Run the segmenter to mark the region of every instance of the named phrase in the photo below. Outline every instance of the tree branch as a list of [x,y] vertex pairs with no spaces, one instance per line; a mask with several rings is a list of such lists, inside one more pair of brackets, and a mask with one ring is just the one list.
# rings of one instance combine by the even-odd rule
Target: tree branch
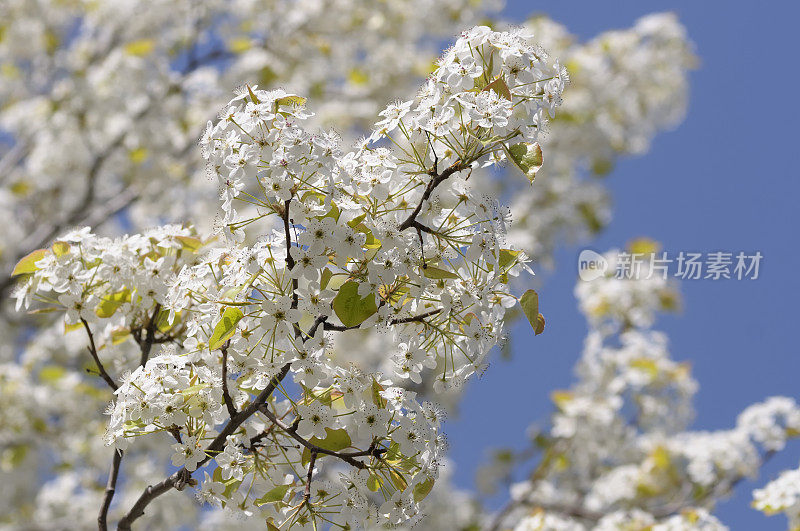
[[150,352],[155,339],[155,331],[157,324],[157,317],[161,310],[161,306],[160,303],[156,303],[151,317],[145,332],[145,336],[143,344],[140,345],[141,350],[140,365],[144,366],[149,358]]
[[326,449],[312,443],[296,433],[296,425],[289,426],[282,421],[270,410],[266,404],[263,404],[258,410],[270,419],[270,421],[292,438],[308,449],[313,453],[328,455],[338,458],[357,468],[362,469],[368,468],[366,464],[353,458],[356,457],[373,456],[378,457],[387,450],[382,448],[377,448],[372,444],[368,450],[363,450],[355,452],[337,452]]
[[96,347],[93,335],[87,321],[81,317],[81,321],[88,335],[90,344],[87,348],[94,360],[100,375],[107,384],[115,391],[118,389],[118,386],[111,376],[106,371],[102,363],[99,358]]
[[[443,310],[440,308],[425,313],[414,316],[404,318],[394,319],[389,322],[390,325],[405,324],[417,322],[421,323],[425,323],[424,319],[438,314]],[[337,325],[332,323],[324,322],[324,329],[330,331],[345,331],[358,329],[360,325],[350,326]]]
[[[196,471],[211,459],[211,455],[222,450],[226,443],[228,436],[232,434],[265,403],[274,391],[277,385],[284,379],[290,368],[291,363],[287,363],[281,369],[279,374],[275,376],[261,393],[243,410],[230,420],[221,431],[208,446],[205,451],[205,457],[197,466]],[[174,488],[181,488],[191,481],[192,472],[183,467],[179,470],[161,482],[147,487],[130,510],[119,522],[118,529],[122,531],[129,531],[133,522],[143,515],[148,504],[161,495]]]
[[317,450],[312,450],[309,464],[308,469],[307,478],[303,498],[303,503],[308,504],[310,499],[311,493],[311,485],[314,467],[315,467],[317,455]]
[[412,227],[432,234],[435,231],[415,220],[421,211],[423,205],[430,197],[437,186],[454,174],[469,167],[463,164],[462,160],[458,160],[439,174],[435,164],[433,169],[428,173],[433,177],[426,187],[421,198],[419,203],[412,213],[397,227],[402,231]]
[[238,413],[229,392],[227,378],[228,369],[227,365],[228,357],[228,346],[229,342],[228,342],[221,348],[222,356],[222,384],[223,398],[230,417],[235,417]]
[[99,531],[107,531],[107,515],[116,490],[116,484],[124,451],[115,448],[113,459],[101,508],[98,518],[98,527]]

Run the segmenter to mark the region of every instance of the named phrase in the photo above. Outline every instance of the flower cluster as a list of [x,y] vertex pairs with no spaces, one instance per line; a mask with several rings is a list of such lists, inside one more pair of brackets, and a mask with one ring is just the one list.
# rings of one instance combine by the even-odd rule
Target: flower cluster
[[563,26],[544,16],[533,17],[524,26],[537,34],[537,41],[552,54],[560,59],[569,72],[570,83],[564,94],[564,104],[541,142],[548,158],[540,180],[535,187],[513,187],[513,181],[502,180],[503,191],[513,198],[509,204],[516,216],[508,238],[541,260],[549,260],[554,247],[567,236],[575,238],[595,234],[607,224],[611,215],[611,206],[607,190],[597,177],[607,175],[621,156],[646,152],[652,139],[659,131],[671,128],[681,121],[685,113],[688,91],[688,71],[696,64],[685,30],[673,13],[656,13],[641,18],[629,29],[604,32],[583,44]]
[[[168,225],[137,234],[114,239],[98,237],[85,228],[62,235],[50,248],[34,251],[19,262],[13,273],[21,280],[14,294],[17,299],[17,308],[28,307],[35,298],[47,306],[36,311],[65,310],[65,329],[85,328],[93,343],[92,348],[111,350],[132,337],[139,345],[146,345],[145,361],[153,344],[170,342],[182,334],[182,323],[174,319],[168,325],[164,308],[170,280],[181,268],[198,262],[198,253],[204,244],[192,228]],[[90,327],[95,326],[96,338]]]
[[[534,46],[528,33],[498,33],[481,26],[463,33],[414,100],[389,105],[371,136],[344,154],[334,133],[309,133],[302,125],[310,116],[300,95],[245,86],[207,129],[200,142],[210,170],[220,181],[224,243],[197,255],[204,242],[189,229],[171,226],[116,240],[99,238],[82,229],[23,259],[14,271],[25,279],[17,294],[21,305],[35,296],[66,311],[66,324],[85,327],[97,370],[115,393],[105,440],[116,447],[114,475],[124,454],[159,432],[173,438],[171,461],[180,469],[156,487],[147,489],[120,522],[122,529],[141,516],[146,505],[165,490],[197,484],[192,473],[204,469],[200,499],[246,515],[258,514],[276,526],[398,524],[420,515],[419,503],[433,488],[443,447],[439,408],[419,401],[403,385],[420,382],[423,368],[433,372],[438,390],[460,383],[484,367],[484,359],[502,336],[505,310],[518,302],[508,289],[509,280],[527,269],[525,252],[504,245],[506,215],[495,202],[475,195],[466,179],[483,166],[508,158],[532,172],[542,164],[537,131],[560,102],[563,70]],[[391,339],[392,378],[337,365],[329,355],[331,334],[374,328]],[[122,376],[120,384],[106,371],[94,333],[112,343],[131,334],[142,349],[138,367]],[[535,293],[522,297],[523,311],[536,317]],[[170,343],[154,356],[149,353],[155,343]],[[322,475],[324,462],[341,473]]]
[[[552,393],[556,408],[550,429],[532,431],[533,446],[530,452],[501,454],[505,457],[482,474],[484,480],[507,477],[533,453],[542,457],[527,480],[512,485],[510,509],[495,519],[495,526],[516,522],[516,529],[619,529],[726,529],[723,525],[707,512],[743,478],[755,476],[767,455],[782,449],[788,439],[800,433],[800,406],[790,397],[773,397],[744,409],[733,429],[710,432],[686,430],[693,416],[692,399],[697,387],[686,364],[671,360],[664,335],[649,329],[655,311],[674,308],[678,297],[670,282],[647,279],[621,279],[608,276],[586,282],[580,281],[575,292],[591,326],[582,357],[577,367],[578,382],[569,389]],[[766,511],[773,506],[759,500],[768,498],[769,488],[755,495]],[[774,511],[790,506],[775,504]],[[611,260],[615,251],[604,255]]]
[[[198,227],[211,226],[206,213],[216,210],[216,199],[193,146],[205,123],[226,100],[235,84],[247,79],[264,87],[286,86],[313,97],[315,114],[305,119],[309,131],[320,124],[335,125],[347,141],[369,126],[386,101],[406,95],[429,72],[439,40],[486,17],[500,2],[405,0],[378,3],[361,0],[201,1],[55,2],[51,0],[10,0],[3,3],[0,25],[0,129],[0,168],[5,177],[0,188],[0,259],[5,265],[0,291],[9,292],[12,263],[36,247],[46,247],[72,225],[91,224],[99,234],[143,231],[159,220],[193,220]],[[641,153],[650,137],[680,117],[690,59],[685,33],[672,15],[646,17],[630,29],[605,33],[583,44],[545,16],[524,22],[540,44],[562,60],[573,75],[568,94],[547,135],[538,135],[548,159],[535,186],[514,186],[515,179],[469,179],[476,196],[500,185],[514,198],[515,220],[508,237],[545,263],[563,228],[598,227],[609,213],[602,186],[577,178],[587,163],[593,171],[606,171],[620,153]],[[98,388],[97,365],[87,358],[85,329],[51,320],[60,293],[39,291],[48,306],[28,317],[0,319],[2,334],[4,420],[0,425],[0,525],[33,519],[44,527],[93,527],[113,450],[102,446],[105,423],[85,413],[102,410],[109,391]],[[84,312],[106,372],[117,380],[163,343],[183,344],[187,310],[167,329],[168,312],[154,314],[155,306],[115,301],[116,293],[89,279],[95,309]],[[403,384],[432,397],[431,359],[413,346],[391,344],[393,334],[374,334],[366,323],[357,331],[337,335],[325,357],[342,367],[354,362],[368,372],[403,375]],[[124,478],[109,512],[109,521],[119,519],[170,459],[169,433],[139,438],[125,452]],[[147,510],[148,525],[164,529],[188,525],[203,514],[187,497],[173,496],[169,503],[152,503]],[[80,270],[95,271],[100,248],[111,250],[114,240],[86,235],[72,250],[94,248]],[[426,511],[447,529],[475,510],[461,503],[456,519],[438,508]],[[194,258],[186,247],[172,269],[163,271],[162,281]],[[430,498],[454,501],[441,477]],[[492,103],[487,92],[472,113],[478,121],[484,104]],[[144,263],[141,254],[128,263],[138,273]],[[333,467],[324,467],[319,478],[336,477]],[[453,392],[435,398],[452,403],[459,397]],[[455,389],[460,377],[437,387]],[[158,323],[148,341],[147,324]],[[409,352],[415,362],[404,370]],[[468,79],[452,80],[466,88]],[[337,289],[335,277],[327,287]]]
[[785,513],[788,519],[788,528],[794,529],[800,526],[800,469],[796,469],[782,472],[778,478],[767,484],[764,488],[755,490],[753,494],[753,506],[769,515]]

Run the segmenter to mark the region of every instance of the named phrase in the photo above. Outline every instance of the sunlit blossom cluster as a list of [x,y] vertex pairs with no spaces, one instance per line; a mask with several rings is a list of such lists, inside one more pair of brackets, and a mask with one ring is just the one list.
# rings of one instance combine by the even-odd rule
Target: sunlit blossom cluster
[[[442,411],[402,387],[405,381],[420,383],[423,367],[435,372],[433,389],[445,389],[483,369],[485,357],[502,336],[505,310],[517,303],[507,284],[527,268],[525,252],[505,245],[506,215],[496,202],[473,192],[467,180],[485,165],[508,158],[530,176],[542,163],[537,132],[559,104],[565,74],[523,32],[501,33],[479,26],[462,34],[413,101],[393,103],[381,115],[372,135],[344,154],[334,133],[306,131],[306,99],[282,90],[265,91],[247,84],[207,128],[200,143],[210,171],[221,182],[220,244],[207,251],[192,229],[169,226],[114,240],[96,237],[85,228],[59,238],[50,248],[36,251],[20,261],[13,272],[23,279],[15,295],[25,308],[35,299],[65,313],[66,326],[84,328],[97,372],[115,392],[105,439],[116,450],[110,478],[115,478],[125,453],[156,434],[173,438],[171,461],[179,470],[143,493],[118,523],[125,530],[161,492],[198,484],[200,499],[246,516],[257,514],[278,526],[335,524],[354,527],[366,522],[396,524],[420,516],[419,504],[434,486],[445,441],[439,432]],[[389,377],[337,365],[329,357],[331,335],[370,327],[389,335],[394,369]],[[141,347],[140,363],[117,379],[107,371],[99,352],[129,336]],[[524,294],[522,308],[536,320],[535,293]],[[205,478],[201,484],[191,476],[202,467]],[[330,461],[334,474],[319,475]]]
[[[744,409],[732,429],[716,431],[688,431],[693,415],[692,399],[698,387],[686,364],[671,360],[665,335],[649,329],[656,311],[674,309],[678,294],[670,281],[646,279],[624,279],[610,275],[589,281],[579,281],[576,290],[580,306],[591,327],[577,370],[578,381],[571,388],[551,394],[557,409],[547,430],[531,428],[532,451],[497,454],[504,457],[481,472],[485,485],[505,477],[514,477],[512,471],[525,465],[532,453],[540,456],[527,480],[512,484],[507,511],[486,519],[498,530],[513,523],[516,529],[727,529],[709,512],[743,478],[754,478],[767,455],[782,450],[788,439],[800,434],[800,407],[792,397],[773,397]],[[789,480],[780,481],[756,492],[756,506],[769,512],[794,511],[792,497],[769,504],[788,489]],[[604,256],[610,261],[619,252],[613,251]]]

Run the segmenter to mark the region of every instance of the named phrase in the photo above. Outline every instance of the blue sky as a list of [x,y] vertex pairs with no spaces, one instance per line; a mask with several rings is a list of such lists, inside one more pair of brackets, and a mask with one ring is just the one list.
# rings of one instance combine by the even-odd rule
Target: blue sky
[[[797,130],[799,115],[797,58],[799,5],[786,2],[768,6],[760,2],[699,2],[581,1],[537,3],[510,0],[505,15],[514,21],[542,11],[585,40],[605,30],[630,27],[637,18],[652,11],[675,11],[687,28],[701,64],[690,76],[691,94],[687,119],[674,131],[658,135],[648,155],[621,161],[607,180],[614,199],[614,219],[606,231],[588,245],[599,250],[622,246],[633,237],[647,236],[661,242],[667,252],[760,251],[764,256],[758,281],[684,281],[681,285],[684,307],[680,314],[661,318],[656,327],[668,333],[674,359],[689,360],[701,388],[696,398],[697,417],[693,429],[724,429],[732,426],[738,413],[749,404],[777,394],[800,398],[800,365],[796,337],[800,288],[800,249],[796,232],[800,224]],[[525,428],[534,421],[545,421],[550,411],[549,392],[573,382],[572,368],[581,351],[586,326],[576,307],[573,291],[579,246],[559,250],[556,270],[548,275],[540,294],[540,307],[548,320],[545,334],[534,339],[526,326],[515,327],[513,361],[495,361],[484,377],[469,386],[460,417],[449,421],[446,427],[454,460],[459,464],[455,477],[458,486],[472,488],[476,467],[485,460],[491,447],[523,444]],[[783,516],[766,517],[750,508],[751,490],[800,462],[800,443],[794,442],[767,464],[758,480],[741,483],[732,498],[720,505],[716,514],[733,529],[786,529]]]

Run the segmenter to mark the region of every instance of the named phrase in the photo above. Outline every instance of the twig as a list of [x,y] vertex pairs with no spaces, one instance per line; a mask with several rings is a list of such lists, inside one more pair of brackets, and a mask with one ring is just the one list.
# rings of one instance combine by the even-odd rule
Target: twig
[[[197,470],[211,459],[211,455],[221,450],[226,443],[228,436],[232,434],[265,403],[274,391],[277,385],[284,379],[290,368],[291,364],[287,363],[250,405],[228,421],[225,426],[205,450],[205,457],[197,465]],[[122,531],[129,531],[133,522],[143,515],[147,505],[159,496],[174,488],[181,487],[190,482],[193,471],[188,471],[185,466],[161,482],[147,487],[130,510],[119,522],[118,529]]]
[[[421,323],[425,323],[424,319],[438,314],[443,310],[440,308],[425,313],[414,316],[404,318],[394,319],[389,322],[390,325],[405,324],[417,322]],[[324,327],[325,330],[334,331],[347,331],[349,330],[358,329],[360,325],[349,326],[337,325],[331,323],[325,322]]]
[[228,346],[229,342],[228,342],[221,348],[222,356],[222,384],[223,398],[230,417],[235,417],[238,413],[229,392],[227,378],[228,374],[227,360],[228,362]]
[[90,344],[87,348],[95,362],[100,375],[107,384],[115,391],[118,389],[118,386],[111,376],[106,371],[102,363],[99,358],[96,347],[93,335],[87,321],[81,317],[81,321],[88,335]]
[[309,463],[306,483],[304,491],[303,500],[303,504],[308,504],[310,499],[311,493],[311,486],[312,478],[317,456],[317,451],[312,449]]
[[144,344],[140,345],[141,351],[140,365],[144,366],[149,358],[150,352],[155,339],[155,331],[157,324],[158,316],[161,310],[161,306],[160,303],[156,303],[151,317],[145,332]]
[[107,531],[107,515],[116,490],[116,484],[124,451],[115,448],[113,459],[101,508],[98,518],[98,527],[99,531]]
[[435,164],[433,169],[428,172],[433,177],[426,187],[421,198],[419,203],[412,213],[398,227],[400,231],[413,227],[426,232],[433,233],[432,229],[416,221],[417,217],[421,211],[423,205],[428,199],[437,186],[454,174],[468,167],[461,160],[457,160],[440,174],[438,172]]
[[270,419],[269,420],[288,435],[312,452],[333,456],[338,458],[357,468],[362,469],[368,468],[366,464],[355,459],[356,457],[373,456],[379,457],[387,449],[377,448],[372,444],[369,449],[355,452],[339,452],[328,450],[310,442],[296,433],[296,425],[289,426],[276,417],[277,416],[264,403],[258,410]]

